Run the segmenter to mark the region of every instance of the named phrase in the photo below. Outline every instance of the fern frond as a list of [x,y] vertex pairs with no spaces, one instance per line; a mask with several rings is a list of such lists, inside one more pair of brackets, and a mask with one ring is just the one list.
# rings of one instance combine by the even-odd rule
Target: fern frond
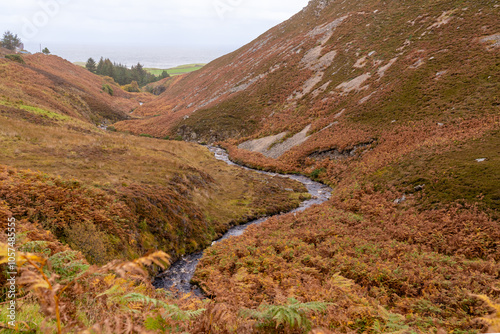
[[129,302],[136,303],[140,303],[146,306],[151,305],[155,306],[156,307],[163,302],[161,301],[142,294],[138,293],[131,293],[124,296],[122,297]]
[[78,277],[87,271],[91,267],[82,260],[77,260],[78,255],[79,253],[75,251],[64,251],[51,256],[48,260],[51,265],[53,270],[58,274],[65,280],[72,280],[76,277]]
[[331,303],[321,302],[317,301],[305,303],[301,303],[297,300],[294,298],[289,298],[288,300],[287,307],[298,311],[302,311],[307,312],[314,311],[316,312],[325,311]]
[[99,297],[106,295],[110,296],[114,296],[118,294],[122,294],[124,292],[123,288],[119,285],[113,285],[111,288],[102,293],[96,296]]
[[405,320],[404,316],[390,312],[383,307],[379,306],[378,309],[379,316],[383,321],[376,320],[372,326],[372,330],[374,333],[395,334],[402,334],[407,332],[409,326],[405,325],[404,320]]
[[243,309],[239,312],[242,317],[255,319],[257,320],[261,320],[266,317],[266,313],[257,310],[249,309]]
[[24,271],[22,277],[18,280],[18,284],[22,286],[26,286],[28,290],[33,291],[33,290],[42,289],[49,289],[51,288],[50,284],[43,276],[36,272],[32,271]]
[[161,251],[156,251],[158,252],[155,252],[135,260],[133,262],[140,265],[147,267],[152,265],[155,264],[159,266],[163,269],[165,269],[170,263],[170,256],[167,254]]
[[108,319],[100,323],[96,324],[90,328],[80,333],[83,334],[102,334],[117,333],[126,334],[139,333],[146,334],[155,332],[148,331],[143,328],[139,325],[136,325],[137,321],[129,316],[115,316],[114,318]]
[[277,328],[281,325],[293,328],[297,327],[305,329],[310,329],[311,323],[307,317],[307,313],[325,311],[330,304],[325,302],[314,302],[302,303],[293,298],[289,298],[287,305],[262,305],[256,310],[245,309],[239,312],[244,316],[258,320],[261,320],[261,325],[265,326],[269,324],[273,324]]
[[133,261],[123,262],[113,261],[100,269],[104,272],[112,270],[122,277],[137,279],[143,281],[148,277],[148,273],[145,268],[152,265],[157,265],[164,269],[169,266],[169,255],[163,252],[159,251],[145,256],[140,258]]
[[202,309],[191,311],[186,311],[182,310],[176,305],[170,305],[162,302],[162,306],[163,312],[161,313],[163,318],[168,319],[166,318],[170,318],[176,321],[187,321],[197,317],[201,315],[205,310],[206,309]]
[[488,296],[484,295],[471,295],[485,302],[494,312],[493,311],[490,317],[486,317],[478,318],[481,320],[487,324],[488,324],[489,328],[489,332],[500,332],[500,304],[498,304],[492,301]]
[[167,329],[167,324],[164,319],[160,316],[156,315],[152,317],[147,317],[145,321],[144,320],[144,325],[145,329],[163,333],[165,333]]
[[23,252],[40,253],[47,255],[51,254],[51,250],[46,246],[50,243],[48,241],[44,241],[39,240],[35,241],[30,241],[26,243],[19,247],[19,250]]
[[111,288],[100,294],[96,297],[106,296],[108,297],[107,301],[107,305],[109,306],[115,304],[119,305],[121,309],[125,311],[129,311],[133,313],[137,313],[137,310],[133,309],[130,308],[128,304],[129,304],[129,299],[128,301],[125,297],[125,290],[121,285],[117,284],[116,284],[111,287]]
[[339,272],[334,274],[330,280],[333,285],[338,288],[346,292],[350,290],[353,285],[354,287],[354,281],[353,281],[342,276],[341,276]]
[[200,314],[200,318],[196,320],[197,325],[193,332],[198,333],[216,333],[221,331],[218,324],[225,324],[232,323],[235,319],[228,313],[227,305],[220,303],[216,303],[212,301],[204,301],[206,308],[204,312]]
[[186,321],[197,317],[201,315],[206,309],[202,309],[191,311],[186,311],[182,310],[176,305],[171,305],[164,302],[160,300],[138,293],[131,293],[124,296],[123,295],[123,299],[130,303],[140,303],[146,306],[151,305],[156,308],[156,307],[161,308],[161,313],[163,318],[170,318],[177,321]]
[[500,314],[500,305],[493,302],[488,296],[484,295],[473,295],[477,298],[483,301],[491,308],[495,310],[497,314]]

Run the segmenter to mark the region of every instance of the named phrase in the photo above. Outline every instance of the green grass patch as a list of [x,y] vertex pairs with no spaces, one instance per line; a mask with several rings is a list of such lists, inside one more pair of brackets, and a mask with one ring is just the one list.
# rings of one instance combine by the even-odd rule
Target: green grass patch
[[306,192],[302,193],[298,193],[294,192],[289,195],[289,198],[294,201],[303,201],[312,199],[312,195],[311,194]]
[[64,121],[70,120],[70,117],[63,115],[50,111],[35,107],[23,105],[20,106],[20,108],[38,115],[44,116],[52,119]]
[[[39,333],[38,329],[42,323],[46,319],[40,309],[40,306],[34,302],[29,301],[27,302],[23,302],[22,307],[18,307],[16,314],[16,322],[19,326],[20,331],[16,330],[4,329],[3,328],[1,332],[5,334],[24,332],[33,333]],[[7,305],[6,305],[0,309],[0,322],[6,325],[10,320],[8,317],[9,310]],[[48,321],[49,324],[55,324],[55,321],[50,320],[52,321]]]
[[63,121],[67,121],[71,119],[70,118],[69,116],[59,114],[55,112],[23,104],[22,102],[15,103],[11,103],[6,101],[0,101],[0,105],[1,105],[18,108],[32,113],[38,115],[46,117],[51,119]]
[[183,65],[168,69],[150,68],[145,68],[145,70],[152,74],[157,76],[162,74],[163,71],[166,70],[170,76],[180,75],[188,73],[193,72],[200,69],[206,65],[204,64],[186,64],[188,65]]
[[320,169],[316,169],[310,174],[311,178],[315,179],[319,179],[318,178],[322,173],[326,172],[326,169],[324,168],[318,168]]

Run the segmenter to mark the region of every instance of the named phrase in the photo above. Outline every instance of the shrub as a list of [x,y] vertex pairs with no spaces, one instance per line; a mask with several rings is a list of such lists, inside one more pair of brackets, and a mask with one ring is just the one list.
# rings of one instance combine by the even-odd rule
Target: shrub
[[123,89],[128,92],[141,92],[140,88],[137,82],[138,81],[132,81],[130,84],[123,86]]
[[325,168],[318,168],[320,169],[316,169],[310,174],[311,176],[311,178],[316,179],[320,176],[319,175],[327,171],[326,170]]
[[[122,328],[125,322],[130,329],[127,333],[144,333],[144,319],[158,316],[165,320],[180,324],[184,321],[194,319],[203,313],[205,309],[184,310],[175,304],[169,304],[164,294],[156,293],[148,280],[148,270],[153,267],[166,268],[169,263],[169,256],[162,252],[155,252],[130,262],[114,261],[100,268],[96,266],[88,266],[84,261],[78,260],[79,254],[73,251],[65,251],[48,258],[40,254],[17,252],[16,264],[19,269],[19,278],[17,283],[27,298],[18,313],[19,319],[28,321],[19,321],[23,332],[67,333],[71,332],[114,333],[123,332]],[[0,242],[0,263],[8,263],[8,245]],[[83,321],[67,321],[75,318],[75,307],[81,310],[80,314],[84,314]],[[18,327],[3,326],[2,333],[17,333]],[[139,308],[144,311],[144,317],[133,317],[132,314],[137,313]],[[4,324],[7,317],[6,312],[0,311],[0,319]],[[106,299],[105,305],[99,301],[103,295]],[[109,323],[109,317],[113,317],[113,324]],[[94,326],[87,328],[92,325],[88,319],[92,319]],[[40,319],[40,314],[44,314],[44,319]],[[99,330],[105,326],[105,331]]]
[[114,92],[112,88],[109,84],[105,84],[102,86],[102,90],[112,96],[113,96]]
[[23,64],[25,64],[25,62],[23,58],[22,59],[21,55],[13,54],[15,55],[6,55],[5,58],[9,59],[9,60],[17,62]]

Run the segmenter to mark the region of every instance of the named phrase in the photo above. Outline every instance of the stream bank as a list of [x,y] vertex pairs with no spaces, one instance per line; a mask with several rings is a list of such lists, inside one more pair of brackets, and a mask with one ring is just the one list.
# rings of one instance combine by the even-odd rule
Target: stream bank
[[[156,288],[175,289],[182,293],[189,293],[193,291],[197,296],[203,296],[202,291],[196,286],[191,284],[190,282],[195,272],[198,263],[203,255],[203,251],[197,253],[186,255],[176,262],[167,270],[157,275],[153,283]],[[286,214],[303,211],[312,206],[324,203],[331,197],[332,189],[325,185],[314,181],[302,175],[286,175],[256,170],[233,163],[224,149],[216,147],[209,147],[210,151],[214,154],[216,159],[226,162],[228,164],[238,166],[242,168],[271,176],[277,176],[289,178],[304,184],[312,198],[302,202],[299,207],[284,214]],[[254,220],[242,225],[236,226],[230,229],[219,239],[213,242],[212,245],[233,236],[237,236],[242,235],[249,226],[262,223],[272,217],[270,216]]]

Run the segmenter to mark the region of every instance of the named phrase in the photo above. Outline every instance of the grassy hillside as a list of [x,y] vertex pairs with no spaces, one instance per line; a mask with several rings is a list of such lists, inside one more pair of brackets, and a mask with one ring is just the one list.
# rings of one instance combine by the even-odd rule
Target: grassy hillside
[[[8,220],[15,219],[17,236],[16,249],[49,257],[51,265],[44,269],[47,273],[55,270],[50,286],[55,289],[68,282],[85,270],[105,272],[111,267],[89,267],[89,264],[104,264],[124,260],[136,260],[125,271],[136,266],[139,257],[170,259],[205,248],[230,227],[258,217],[291,209],[298,206],[306,191],[300,183],[277,177],[270,177],[232,167],[215,159],[206,147],[183,142],[154,139],[102,130],[97,125],[123,119],[145,99],[152,99],[153,95],[126,93],[110,79],[97,76],[58,57],[35,55],[23,57],[24,64],[5,59],[0,61],[0,192],[0,217],[6,229]],[[85,292],[70,289],[54,303],[61,305],[63,325],[85,328],[107,317],[110,313],[94,313],[95,305],[86,304],[86,298],[97,299],[96,291],[105,292],[105,284],[127,284],[132,289],[138,272],[145,273],[138,269],[119,281],[103,275],[102,286],[89,289],[90,280],[83,283]],[[29,283],[25,280],[19,280],[27,288],[19,292],[27,301],[19,310],[19,322],[38,332],[46,325],[56,331],[56,321],[49,320],[54,308],[45,309],[44,299],[37,294],[47,287],[29,293]],[[7,233],[1,233],[0,261],[6,254]],[[48,265],[40,258],[32,256],[30,264]],[[5,324],[7,313],[2,309],[0,319]],[[4,287],[6,277],[3,272],[0,279]],[[29,275],[34,266],[22,272]],[[89,278],[94,274],[84,274],[80,278]],[[103,89],[106,84],[114,93]],[[42,313],[48,317],[44,325]],[[136,292],[145,292],[141,287]],[[3,292],[2,301],[7,299]]]
[[[190,144],[111,134],[96,130],[81,131],[62,127],[32,125],[22,121],[3,118],[1,127],[3,147],[0,157],[0,163],[19,169],[12,171],[13,176],[26,170],[44,171],[27,175],[31,178],[39,179],[38,186],[30,190],[32,194],[18,197],[17,192],[26,192],[19,183],[18,178],[4,180],[4,197],[11,207],[24,207],[16,217],[24,217],[34,223],[42,223],[61,240],[65,240],[68,228],[84,219],[99,227],[100,219],[89,212],[87,217],[83,212],[74,217],[71,212],[78,209],[59,202],[58,197],[66,192],[83,192],[82,199],[106,196],[107,201],[120,203],[121,213],[107,213],[110,228],[123,229],[119,242],[134,245],[133,250],[125,249],[117,252],[116,247],[109,245],[110,256],[103,254],[103,258],[134,257],[151,248],[158,248],[176,255],[194,251],[209,243],[231,225],[265,213],[276,212],[299,203],[290,201],[284,188],[295,187],[283,179],[256,178],[214,161],[208,150]],[[110,208],[101,207],[104,203],[89,204],[92,210],[107,212]],[[276,197],[260,201],[269,187]],[[44,197],[47,188],[54,192],[48,199]],[[38,207],[47,200],[53,205]]]
[[[88,227],[101,231],[105,250],[97,262],[101,263],[116,257],[133,258],[152,248],[161,249],[175,255],[192,252],[208,244],[230,226],[267,213],[276,212],[298,204],[284,188],[303,189],[286,180],[251,175],[216,161],[206,149],[192,144],[111,133],[98,129],[92,122],[103,122],[109,117],[127,117],[128,112],[144,94],[133,95],[122,91],[119,86],[110,83],[115,94],[111,95],[101,90],[101,82],[109,82],[59,58],[36,55],[25,57],[26,65],[4,60],[0,68],[6,75],[0,82],[0,90],[4,99],[0,102],[0,138],[2,145],[0,164],[6,165],[2,197],[13,211],[15,217],[35,224],[40,223],[60,240],[74,245],[76,250],[85,250],[72,239],[70,229],[86,220]],[[269,190],[277,197],[260,200]],[[28,183],[22,179],[32,180],[33,185],[29,190],[24,188]],[[75,207],[71,204],[73,200],[63,199],[66,194],[75,201]],[[107,206],[106,202],[117,203],[116,208]],[[80,200],[85,204],[85,209],[79,207]]]
[[31,117],[42,114],[59,114],[63,117],[69,117],[75,120],[84,122],[98,124],[108,121],[112,122],[129,118],[128,113],[139,105],[137,97],[123,91],[112,79],[99,77],[58,57],[38,54],[21,57],[25,64],[6,59],[0,59],[0,71],[2,75],[0,81],[0,102],[4,107],[3,112],[8,114],[10,109],[12,116],[25,118],[12,110],[22,110]]
[[[400,3],[385,4],[377,1],[359,0],[348,4],[315,2],[291,19],[272,29],[248,45],[211,63],[198,72],[177,80],[166,81],[166,90],[160,98],[138,108],[135,114],[142,119],[117,123],[118,129],[162,135],[180,135],[192,141],[226,141],[236,158],[256,166],[287,171],[314,172],[322,180],[333,185],[353,177],[352,165],[363,166],[357,177],[390,172],[380,187],[397,186],[400,191],[409,191],[408,185],[428,184],[426,191],[439,205],[463,200],[472,205],[483,195],[486,208],[497,210],[499,197],[495,189],[499,178],[494,135],[498,126],[500,77],[498,36],[500,29],[498,21],[499,7],[490,1],[451,1]],[[259,154],[236,150],[236,146],[248,140],[286,132],[285,140],[310,125],[306,142],[288,150],[277,159],[269,159]],[[450,165],[460,166],[468,172],[456,171],[452,178],[438,187],[431,186],[431,175],[448,174]],[[357,146],[371,143],[363,156],[356,155],[359,159],[348,159]],[[392,172],[395,165],[412,179],[401,182],[391,181],[402,177],[401,172]],[[334,152],[340,153],[333,159],[317,158]],[[476,163],[480,158],[489,158],[483,163]],[[465,191],[466,183],[473,185]],[[483,173],[487,164],[489,173]]]
[[[378,1],[359,0],[348,4],[332,3],[325,7],[320,3],[314,3],[292,19],[272,29],[247,46],[213,62],[197,72],[170,86],[162,98],[138,109],[138,115],[164,114],[158,119],[120,124],[123,129],[161,134],[178,132],[187,138],[220,139],[250,135],[259,136],[284,130],[297,131],[312,123],[314,128],[319,129],[331,123],[341,110],[346,109],[344,118],[361,117],[369,124],[392,121],[392,112],[400,120],[429,118],[441,122],[463,116],[467,109],[492,105],[497,87],[493,83],[497,75],[497,48],[493,47],[495,40],[487,38],[498,33],[498,7],[487,1],[440,1],[432,4],[426,1],[385,4]],[[212,138],[210,130],[218,127],[221,119],[225,121],[218,138]],[[472,87],[478,87],[473,93],[480,98],[459,99]],[[288,116],[297,119],[292,128],[287,122]],[[451,110],[438,114],[437,110]],[[193,90],[197,94],[185,94]]]
[[[322,327],[337,333],[478,333],[498,330],[493,309],[476,295],[488,295],[493,302],[497,296],[499,228],[500,166],[498,147],[500,82],[499,5],[494,1],[441,1],[386,2],[371,0],[352,1],[312,1],[307,8],[246,46],[209,64],[200,71],[166,82],[166,91],[156,100],[142,106],[136,112],[142,119],[118,122],[117,129],[161,135],[180,135],[191,141],[221,141],[235,160],[261,169],[308,174],[335,187],[335,195],[329,203],[303,213],[276,219],[240,238],[216,245],[205,256],[197,277],[198,282],[232,312],[244,308],[256,310],[263,305],[289,305],[286,298],[293,297],[303,303],[330,302],[329,310],[309,315],[314,327]],[[254,313],[253,319],[266,332],[302,332]],[[284,147],[278,158],[240,148],[256,146],[254,139],[270,140],[268,148]],[[294,139],[294,135],[309,127],[305,140]],[[268,139],[279,134],[280,141]]]

